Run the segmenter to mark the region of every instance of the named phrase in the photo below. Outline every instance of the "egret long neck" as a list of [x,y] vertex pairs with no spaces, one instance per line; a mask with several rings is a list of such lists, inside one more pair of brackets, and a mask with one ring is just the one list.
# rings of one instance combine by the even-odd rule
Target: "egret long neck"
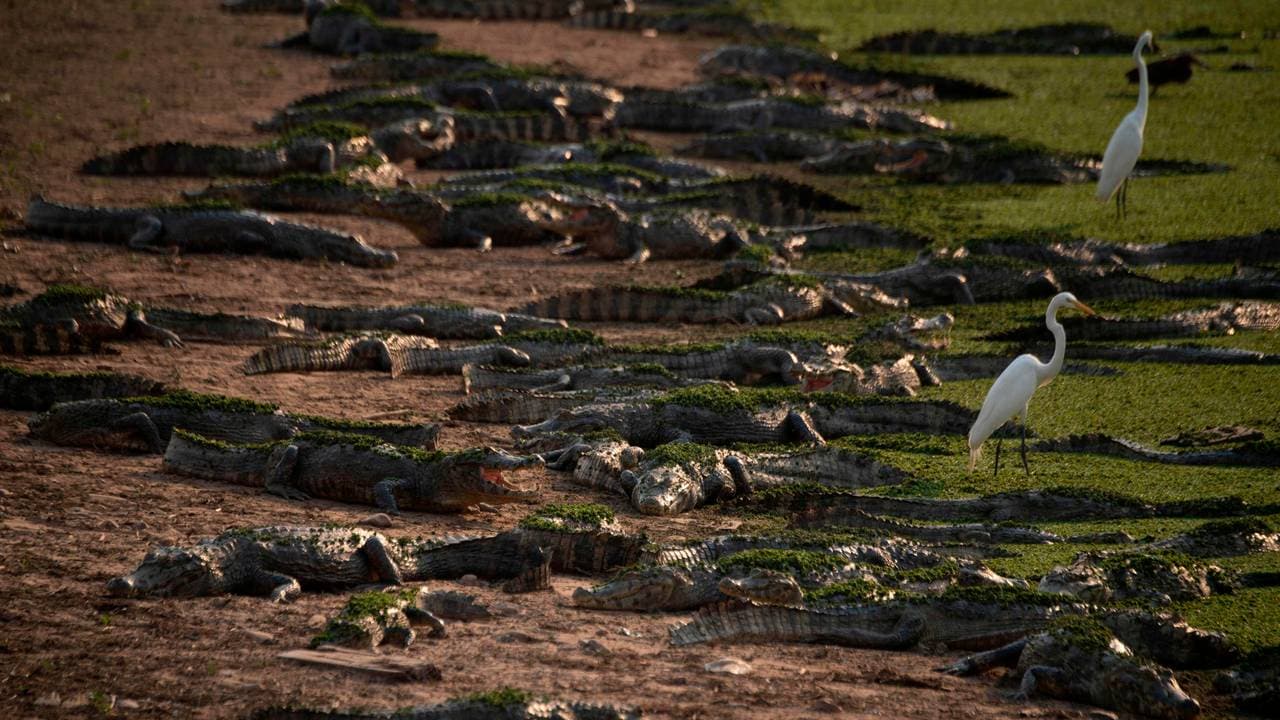
[[1145,129],[1145,122],[1148,108],[1149,92],[1148,73],[1147,66],[1142,56],[1142,45],[1140,42],[1134,53],[1134,59],[1138,69],[1139,79],[1139,97],[1135,111],[1138,117],[1138,121],[1140,129]]
[[1037,385],[1042,387],[1052,381],[1060,372],[1064,362],[1066,342],[1065,331],[1063,327],[1056,319],[1058,307],[1052,303],[1046,313],[1046,325],[1054,336],[1054,350],[1052,356],[1047,364],[1039,365],[1036,369]]

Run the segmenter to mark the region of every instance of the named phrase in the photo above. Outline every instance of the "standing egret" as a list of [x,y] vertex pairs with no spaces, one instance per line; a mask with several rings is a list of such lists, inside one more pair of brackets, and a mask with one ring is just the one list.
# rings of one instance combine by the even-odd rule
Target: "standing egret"
[[[1072,306],[1089,315],[1096,315],[1095,311],[1067,291],[1056,295],[1051,301],[1046,311],[1045,322],[1054,337],[1054,351],[1049,363],[1043,363],[1031,354],[1020,355],[1000,374],[987,394],[979,414],[968,435],[969,455],[968,472],[972,473],[984,442],[999,428],[1014,417],[1020,417],[1022,421],[1022,437],[1021,456],[1025,471],[1029,474],[1026,452],[1026,426],[1029,401],[1036,390],[1050,383],[1060,371],[1064,361],[1066,341],[1064,328],[1057,320],[1057,311],[1066,306]],[[995,460],[995,473],[999,470],[1000,438],[998,438]]]
[[1128,179],[1134,168],[1142,148],[1149,97],[1148,68],[1142,58],[1143,45],[1151,46],[1152,32],[1147,30],[1139,39],[1133,51],[1133,57],[1137,66],[1139,81],[1139,97],[1135,109],[1125,116],[1113,134],[1105,151],[1096,196],[1099,201],[1106,201],[1116,197],[1118,216],[1123,217],[1126,209]]

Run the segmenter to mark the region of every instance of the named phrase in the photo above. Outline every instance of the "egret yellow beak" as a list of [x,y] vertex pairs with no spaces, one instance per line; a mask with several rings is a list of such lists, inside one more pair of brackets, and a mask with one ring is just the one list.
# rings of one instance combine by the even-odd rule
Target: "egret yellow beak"
[[1075,307],[1087,315],[1092,316],[1096,316],[1099,314],[1090,307],[1082,302],[1078,301],[1075,301],[1074,304]]

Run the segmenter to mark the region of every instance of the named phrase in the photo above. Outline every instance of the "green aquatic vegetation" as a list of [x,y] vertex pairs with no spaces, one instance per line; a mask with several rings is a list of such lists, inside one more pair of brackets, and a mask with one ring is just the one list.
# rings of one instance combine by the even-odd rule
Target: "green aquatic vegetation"
[[849,562],[841,556],[809,550],[755,549],[737,553],[718,559],[715,564],[722,572],[749,571],[755,569],[764,569],[795,574],[807,575],[833,571],[845,567]]

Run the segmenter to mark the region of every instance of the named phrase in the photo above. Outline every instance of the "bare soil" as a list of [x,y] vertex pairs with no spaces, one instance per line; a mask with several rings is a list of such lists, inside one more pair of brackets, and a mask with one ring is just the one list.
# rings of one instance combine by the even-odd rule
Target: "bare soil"
[[[590,578],[555,577],[553,592],[506,596],[495,588],[472,589],[484,599],[518,604],[518,616],[451,625],[447,639],[418,641],[407,654],[440,665],[442,682],[396,683],[279,660],[276,653],[301,646],[345,602],[343,595],[308,595],[285,607],[248,597],[123,601],[107,597],[104,582],[133,568],[153,545],[191,543],[237,525],[354,523],[372,510],[326,502],[296,503],[229,485],[191,481],[161,472],[159,458],[54,447],[27,439],[25,413],[0,410],[0,716],[9,717],[241,717],[267,704],[394,708],[507,685],[558,696],[641,707],[649,716],[681,718],[911,717],[1084,717],[1081,706],[1010,704],[986,681],[960,680],[932,672],[946,657],[825,647],[756,645],[672,648],[665,629],[685,616],[591,613],[569,608],[567,595]],[[222,14],[214,0],[69,0],[47,4],[0,0],[0,223],[16,226],[31,193],[62,201],[117,205],[169,201],[200,180],[92,178],[77,173],[81,161],[100,152],[152,141],[257,142],[250,124],[300,95],[330,88],[327,58],[263,47],[302,28],[301,18]],[[106,286],[148,305],[275,315],[291,302],[334,303],[446,300],[506,309],[542,293],[612,281],[668,282],[714,272],[710,263],[662,262],[638,267],[553,256],[541,247],[485,253],[422,248],[400,227],[352,217],[302,217],[350,230],[401,254],[401,264],[386,271],[248,257],[171,257],[127,252],[121,248],[5,235],[0,253],[0,282],[20,286],[28,297],[52,282],[73,281]],[[434,419],[462,397],[459,378],[390,378],[374,373],[290,374],[245,377],[238,369],[252,347],[193,343],[176,350],[131,342],[112,354],[17,361],[25,367],[66,370],[109,369],[142,374],[179,386],[279,403],[284,409],[356,418],[403,410],[408,418]],[[550,23],[414,22],[441,33],[446,47],[483,52],[503,60],[571,67],[622,85],[674,86],[692,80],[697,58],[713,41],[572,30]],[[610,502],[628,526],[663,542],[733,526],[733,519],[708,510],[665,521],[637,516],[623,502],[589,493],[550,473],[535,470],[522,478],[541,487],[544,500]],[[527,509],[509,506],[497,512],[448,516],[406,513],[389,536],[485,533],[512,526]],[[694,339],[730,331],[691,327],[646,328],[602,325],[594,328],[613,339]],[[507,427],[447,424],[441,436],[446,447],[509,442]],[[712,674],[702,666],[726,655],[745,659],[754,669],[744,677]],[[579,644],[588,639],[602,643],[609,654],[591,654]]]

